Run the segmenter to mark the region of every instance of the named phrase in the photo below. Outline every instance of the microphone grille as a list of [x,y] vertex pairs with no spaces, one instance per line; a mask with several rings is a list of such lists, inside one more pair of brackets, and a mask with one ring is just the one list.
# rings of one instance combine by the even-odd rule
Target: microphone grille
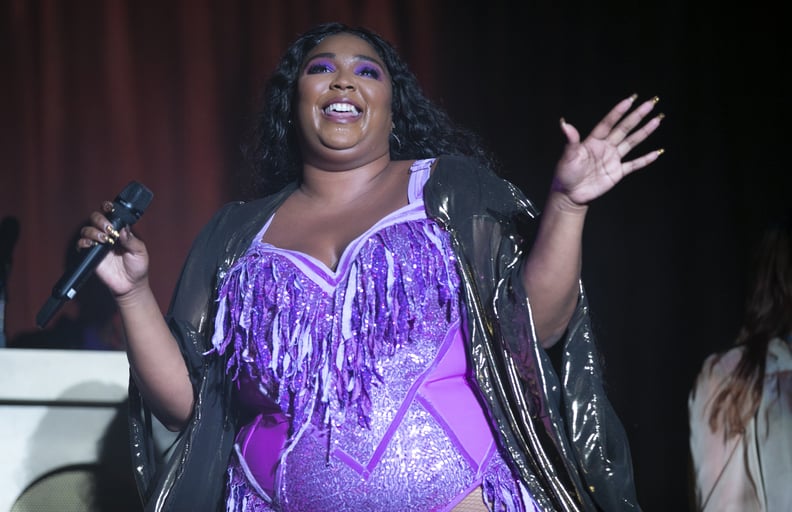
[[139,182],[133,181],[128,184],[119,194],[116,200],[122,203],[139,216],[146,210],[153,198],[153,193],[146,187]]

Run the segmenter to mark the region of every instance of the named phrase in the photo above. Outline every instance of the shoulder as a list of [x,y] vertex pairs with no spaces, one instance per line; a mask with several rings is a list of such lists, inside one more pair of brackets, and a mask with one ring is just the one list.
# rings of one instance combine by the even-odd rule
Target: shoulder
[[735,347],[723,352],[715,353],[708,356],[703,363],[701,373],[705,375],[710,375],[715,378],[720,379],[725,379],[734,372],[742,357],[744,352],[744,347]]
[[226,258],[228,254],[235,254],[247,247],[252,239],[275,209],[295,187],[291,185],[276,193],[263,198],[247,201],[235,201],[227,203],[217,210],[212,217],[204,226],[193,244],[193,250],[197,249],[208,256],[218,260]]
[[253,218],[265,211],[275,208],[291,191],[293,187],[289,186],[274,194],[261,198],[244,201],[232,201],[225,204],[214,214],[213,221],[220,222],[230,219],[237,221]]
[[435,179],[442,180],[446,182],[469,182],[470,179],[486,181],[489,180],[501,180],[496,175],[493,170],[488,167],[469,157],[458,155],[442,155],[435,158],[436,163],[433,172]]
[[767,349],[766,374],[768,374],[792,371],[792,343],[783,339],[777,337],[770,341]]
[[240,229],[249,224],[257,224],[270,215],[275,208],[293,191],[295,185],[289,185],[280,191],[271,195],[261,198],[245,201],[233,201],[225,204],[215,212],[212,218],[207,224],[204,229],[206,231],[216,232],[218,231],[222,232],[225,228]]
[[434,170],[424,189],[425,197],[438,200],[446,207],[455,209],[459,212],[474,213],[484,211],[509,217],[521,213],[526,213],[533,218],[538,212],[536,208],[520,189],[507,180],[499,176],[489,167],[469,157],[457,155],[442,155],[437,158]]
[[703,399],[706,401],[733,375],[741,359],[744,352],[744,347],[735,347],[724,352],[719,352],[708,355],[705,359],[697,376],[695,384],[691,394],[691,400],[697,400]]

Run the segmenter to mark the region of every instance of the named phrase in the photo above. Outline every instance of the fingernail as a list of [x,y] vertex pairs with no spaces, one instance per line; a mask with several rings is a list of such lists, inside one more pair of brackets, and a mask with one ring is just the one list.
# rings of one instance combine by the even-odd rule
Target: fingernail
[[664,113],[660,113],[655,117],[659,120],[657,121],[660,121],[665,118],[665,114]]
[[110,213],[114,212],[115,208],[113,203],[109,201],[104,201],[103,205],[103,209],[107,212]]
[[657,156],[664,154],[665,150],[664,148],[660,148],[662,149],[658,149],[656,153],[657,153]]
[[111,225],[107,225],[105,229],[105,231],[109,234],[113,236],[114,238],[118,238],[121,234]]
[[657,104],[659,101],[660,100],[658,96],[655,96],[652,98],[652,102],[655,104]]
[[637,93],[633,93],[629,98],[631,102],[636,100],[638,98],[638,94]]
[[562,126],[566,124],[565,118],[563,117],[560,118],[560,123]]

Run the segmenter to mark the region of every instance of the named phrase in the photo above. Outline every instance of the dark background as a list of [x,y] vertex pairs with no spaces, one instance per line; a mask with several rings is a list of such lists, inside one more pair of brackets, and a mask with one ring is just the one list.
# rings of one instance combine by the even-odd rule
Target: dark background
[[788,146],[790,44],[780,8],[685,1],[568,3],[493,0],[488,2],[254,1],[0,1],[0,17],[0,98],[4,127],[0,143],[0,215],[19,218],[22,233],[14,253],[6,326],[9,337],[33,329],[33,318],[60,274],[63,248],[86,214],[135,178],[150,187],[156,198],[137,227],[153,252],[152,283],[164,306],[178,269],[198,229],[220,204],[242,194],[238,145],[260,84],[290,40],[314,23],[335,19],[374,28],[397,46],[431,96],[463,124],[479,132],[502,161],[504,172],[541,206],[563,141],[557,122],[562,115],[585,135],[618,100],[636,92],[642,100],[658,94],[665,120],[643,149],[666,148],[658,162],[627,179],[591,207],[585,235],[583,277],[589,294],[597,336],[604,353],[609,392],[630,436],[640,503],[647,512],[688,509],[687,395],[705,354],[729,346],[739,326],[749,250],[765,221],[791,203]]
[[635,91],[642,99],[658,94],[657,111],[667,114],[660,128],[646,145],[668,150],[656,163],[627,179],[591,207],[585,235],[583,279],[590,295],[596,332],[604,351],[610,395],[630,436],[640,502],[647,511],[685,510],[688,498],[687,395],[705,354],[731,344],[739,326],[750,247],[766,220],[791,205],[792,181],[788,160],[790,43],[781,12],[755,3],[667,2],[592,2],[570,7],[559,1],[551,4],[489,2],[490,8],[447,9],[453,20],[441,37],[441,91],[455,117],[485,133],[515,180],[540,202],[562,142],[557,123],[560,115],[586,133],[613,103]]

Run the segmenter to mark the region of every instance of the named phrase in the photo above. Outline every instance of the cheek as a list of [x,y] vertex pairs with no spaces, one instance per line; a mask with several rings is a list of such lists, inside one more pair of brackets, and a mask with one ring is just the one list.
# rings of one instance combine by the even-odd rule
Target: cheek
[[298,80],[296,92],[298,103],[314,103],[319,95],[326,91],[328,87],[327,80],[323,80],[320,76],[312,76],[308,77],[304,77]]
[[390,131],[393,120],[393,105],[392,101],[393,99],[389,91],[387,94],[383,95],[383,109],[385,110],[386,122],[388,127],[388,131]]
[[391,86],[387,84],[383,84],[379,87],[379,91],[378,93],[381,98],[389,104],[391,103],[393,91]]
[[318,89],[315,83],[309,83],[299,82],[296,92],[296,98],[294,104],[295,110],[295,114],[302,119],[306,119],[313,115],[313,112],[316,105],[316,99],[318,96]]
[[374,103],[379,106],[379,111],[381,112],[383,108],[390,112],[392,105],[392,95],[391,88],[379,87],[372,87],[369,89],[367,94],[369,102]]

